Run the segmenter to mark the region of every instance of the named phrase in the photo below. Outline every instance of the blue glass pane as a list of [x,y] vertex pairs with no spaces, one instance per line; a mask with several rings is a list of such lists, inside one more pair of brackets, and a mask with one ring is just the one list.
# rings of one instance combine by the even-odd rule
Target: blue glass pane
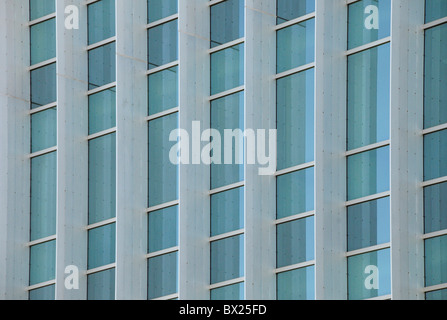
[[447,16],[447,2],[444,0],[426,0],[425,2],[426,6],[425,13],[425,22],[428,23],[438,19],[440,19]]
[[447,229],[447,183],[442,183],[431,186],[424,188],[424,205],[425,227],[425,233],[429,233],[442,230]]
[[240,44],[211,54],[211,95],[212,95],[244,85],[244,44]]
[[31,71],[31,107],[32,109],[46,105],[54,102],[57,100],[56,71],[56,64],[54,63]]
[[178,252],[168,254],[149,259],[148,264],[148,299],[153,299],[177,293],[178,289]]
[[57,153],[54,152],[31,159],[31,241],[40,239],[57,234],[56,233],[56,215],[57,171]]
[[315,19],[311,19],[306,21],[278,30],[277,35],[277,73],[279,73],[313,62],[315,55]]
[[428,292],[425,294],[426,300],[447,300],[447,289],[443,289],[443,290],[434,291],[430,292]]
[[277,226],[277,268],[278,268],[313,260],[314,258],[314,252],[315,248],[314,243],[314,217],[310,217],[290,222],[281,224]]
[[348,150],[354,149],[390,139],[389,138],[390,116],[390,44],[386,44],[352,55],[348,57]]
[[380,199],[348,207],[348,251],[351,251],[390,242],[390,197]]
[[300,1],[292,0],[277,0],[277,25],[284,22],[289,21],[315,11],[315,0],[298,0]]
[[112,128],[116,126],[116,87],[111,89],[102,91],[98,93],[89,96],[89,134],[93,134]]
[[385,249],[383,250],[377,251],[359,255],[348,258],[348,296],[349,300],[362,300],[391,294],[390,249]]
[[425,286],[431,286],[440,284],[447,283],[447,236],[442,236],[440,237],[432,238],[425,241]]
[[174,247],[178,245],[178,206],[175,206],[156,211],[149,213],[148,224],[149,235],[148,238],[148,252],[151,253],[170,248]]
[[31,52],[31,65],[33,65],[56,57],[56,19],[51,19],[32,26],[31,26],[30,30]]
[[55,278],[56,250],[56,241],[51,241],[33,246],[30,249],[30,285],[33,285],[56,279]]
[[303,170],[280,176],[277,179],[277,219],[279,219],[298,214],[314,210],[314,168],[308,168],[310,169]]
[[245,276],[244,275],[244,236],[242,235],[237,236],[217,241],[211,243],[211,284],[213,284]]
[[115,269],[113,268],[104,271],[88,275],[88,283],[87,300],[115,300]]
[[277,274],[277,300],[315,300],[315,266],[311,266],[306,268],[299,269]]
[[55,285],[52,285],[29,291],[29,300],[34,301],[50,301],[55,300]]
[[277,133],[278,137],[277,154],[277,166],[278,170],[289,168],[298,165],[310,162],[314,160],[314,69],[302,72],[277,80]]
[[177,19],[172,21],[168,22],[149,29],[148,32],[148,54],[149,70],[166,64],[178,60],[178,23]]
[[216,194],[211,197],[211,236],[214,236],[237,230],[244,228],[244,188],[238,188]]
[[174,108],[178,107],[179,104],[178,99],[178,67],[174,67],[166,70],[149,75],[148,79],[149,107],[149,115],[151,115]]
[[224,44],[243,37],[244,35],[244,12],[245,0],[226,0],[211,7],[211,47],[213,47]]
[[116,47],[115,42],[109,44],[93,49],[89,51],[89,90],[97,88],[116,81]]
[[178,113],[160,118],[149,122],[149,193],[148,197],[149,207],[158,205],[173,201],[178,199],[178,174],[179,166],[172,163],[169,156],[171,148],[175,147],[175,142],[169,142],[170,133],[174,130],[178,128]]
[[350,49],[390,36],[391,16],[391,0],[362,0],[349,5],[348,30],[348,49]]
[[88,269],[92,269],[110,264],[115,262],[115,252],[116,230],[116,224],[112,223],[104,226],[89,230],[88,235]]
[[381,147],[383,148],[376,149],[358,154],[348,157],[348,175],[347,179],[348,187],[348,200],[356,199],[388,191],[390,182],[389,147]]
[[242,282],[243,283],[239,283],[232,285],[223,287],[211,290],[210,295],[211,293],[211,300],[223,301],[228,300],[244,300],[244,283]]
[[447,130],[440,131],[430,134],[424,136],[424,179],[425,181],[442,177],[447,176]]
[[164,18],[175,14],[178,12],[178,0],[148,0],[148,23],[150,23]]
[[31,115],[31,151],[32,153],[56,146],[57,144],[57,112],[56,108],[52,108],[47,110]]
[[55,12],[55,1],[57,0],[30,0],[30,20],[34,20],[47,15]]
[[115,36],[115,0],[102,0],[91,4],[88,7],[88,43],[93,44],[109,38]]
[[114,133],[98,138],[89,141],[89,224],[95,223],[115,217],[116,203],[116,134]]

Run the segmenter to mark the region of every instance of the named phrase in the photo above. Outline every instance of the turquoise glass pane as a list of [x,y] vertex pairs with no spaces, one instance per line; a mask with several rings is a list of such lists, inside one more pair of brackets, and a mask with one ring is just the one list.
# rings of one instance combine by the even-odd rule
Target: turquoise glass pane
[[277,300],[315,300],[315,266],[310,266],[310,267],[298,269],[282,273],[277,274]]
[[31,241],[32,241],[55,235],[56,233],[56,200],[57,186],[57,153],[54,152],[31,159]]
[[244,188],[238,188],[216,194],[211,196],[211,236],[214,236],[237,230],[244,228]]
[[116,224],[112,223],[104,226],[89,230],[88,235],[88,269],[92,269],[110,264],[115,262],[115,252],[116,230]]
[[277,219],[279,219],[298,214],[314,210],[314,168],[311,168],[279,176],[277,179]]
[[428,23],[442,18],[447,16],[447,2],[444,0],[426,0],[425,2],[426,6],[425,11],[425,22]]
[[114,133],[94,139],[89,141],[89,224],[95,223],[115,217],[116,203],[116,134]]
[[[424,127],[428,128],[447,123],[447,89],[447,64],[447,23],[427,30],[425,34],[425,78],[424,93]],[[447,9],[447,0],[445,2],[444,1]]]
[[178,0],[148,0],[148,23],[150,23],[164,18],[175,14],[178,12]]
[[315,234],[314,229],[314,217],[310,217],[282,224],[277,226],[277,268],[279,268],[313,260],[314,258],[315,243],[314,238]]
[[89,56],[89,90],[91,90],[105,85],[116,81],[116,47],[115,42],[109,44],[90,50],[88,54]]
[[300,17],[315,11],[315,0],[298,0],[300,1],[292,0],[277,0],[277,24],[292,20],[296,18]]
[[174,247],[178,245],[178,206],[175,206],[156,211],[149,213],[148,224],[149,235],[148,238],[148,252],[151,253],[170,248]]
[[115,0],[102,0],[91,4],[88,7],[88,43],[93,44],[109,38],[115,36]]
[[390,117],[390,44],[386,44],[352,55],[348,57],[348,139],[347,148],[350,150],[362,147],[389,139]]
[[[244,140],[242,135],[236,136],[236,134],[244,131],[244,93],[240,92],[235,94],[211,101],[211,127],[219,132],[221,141],[217,141],[219,137],[213,137],[217,139],[212,141],[214,146],[211,155],[213,162],[211,165],[211,189],[217,188],[239,182],[244,180]],[[225,143],[225,131],[228,135],[231,130],[235,135],[231,140],[227,138]],[[222,151],[219,158],[219,149]],[[221,148],[217,145],[221,143]]]
[[224,44],[243,37],[244,35],[244,18],[245,0],[227,0],[212,6],[210,10],[211,12],[211,47],[213,47]]
[[424,211],[425,229],[425,233],[429,233],[443,230],[447,229],[447,183],[441,183],[424,188]]
[[314,70],[312,69],[282,78],[277,81],[277,134],[278,138],[277,153],[277,169],[280,170],[310,162],[314,160]]
[[148,259],[148,299],[153,299],[177,293],[178,289],[178,252],[172,253]]
[[390,242],[390,198],[386,197],[378,200],[371,201],[348,207],[348,222],[347,226],[348,230],[348,251],[351,251]]
[[376,251],[351,257],[348,258],[348,300],[362,300],[391,294],[390,249],[383,249],[385,250]]
[[426,300],[447,300],[447,289],[443,289],[443,290],[434,291],[430,292],[427,292],[425,295]]
[[115,300],[115,269],[114,268],[92,274],[88,275],[88,283],[87,300]]
[[30,249],[30,285],[33,285],[56,279],[55,278],[56,250],[56,241],[51,241],[33,246]]
[[212,95],[244,85],[244,44],[240,44],[211,54],[211,95]]
[[178,114],[175,113],[149,122],[149,192],[148,197],[149,207],[158,205],[173,201],[178,199],[178,173],[179,167],[171,162],[169,156],[171,149],[175,147],[176,142],[169,142],[170,133],[174,130],[178,128]]
[[29,5],[30,3],[30,19],[31,21],[47,15],[55,12],[55,1],[57,0],[30,0]]
[[433,238],[425,240],[425,287],[441,284],[447,283],[447,236],[443,236],[439,237]]
[[243,234],[238,236],[232,237],[216,241],[211,243],[211,284],[219,283],[225,281],[238,278],[244,276],[244,238]]
[[37,113],[31,115],[31,153],[57,146],[57,112],[56,108],[52,108],[41,112]]
[[210,295],[211,293],[211,300],[223,301],[234,300],[244,300],[244,283],[242,282],[243,283],[239,283],[232,285],[226,286],[211,290]]
[[348,175],[347,179],[348,189],[348,200],[356,199],[388,191],[390,182],[389,146],[380,148],[358,154],[348,157]]
[[93,134],[112,128],[116,126],[116,87],[111,89],[102,91],[98,93],[89,96],[89,134]]
[[56,79],[56,64],[54,63],[31,71],[31,107],[32,109],[40,107],[54,102],[57,100]]
[[148,80],[148,92],[149,98],[148,102],[149,106],[149,115],[153,115],[163,111],[178,107],[179,104],[178,99],[178,67],[174,67],[169,69],[165,70],[149,75]]
[[277,31],[277,73],[279,73],[313,62],[315,54],[315,19],[312,19],[281,29]]
[[348,22],[348,49],[351,49],[390,36],[391,16],[391,0],[362,0],[349,5]]
[[149,70],[166,64],[178,60],[178,20],[174,20],[169,22],[168,22],[149,29],[148,32],[148,54]]
[[50,301],[55,300],[55,285],[52,285],[44,287],[38,289],[32,290],[29,293],[29,300],[34,301]]
[[55,18],[40,23],[35,25],[31,26],[30,30],[31,52],[31,65],[33,65],[56,57],[56,20]]
[[447,176],[447,130],[443,130],[430,134],[424,136],[424,179],[425,181],[442,177]]

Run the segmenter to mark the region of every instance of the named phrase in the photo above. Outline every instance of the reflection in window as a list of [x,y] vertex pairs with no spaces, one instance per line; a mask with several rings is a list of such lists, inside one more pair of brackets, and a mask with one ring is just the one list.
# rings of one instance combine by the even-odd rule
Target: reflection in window
[[231,190],[219,193],[211,196],[211,237],[229,232],[239,230],[244,228],[244,188],[237,188]]
[[57,145],[57,112],[56,108],[52,108],[31,115],[31,151],[32,153],[54,147]]
[[51,64],[31,71],[31,108],[34,109],[51,103],[56,102],[57,97],[56,82],[56,63]]
[[88,43],[93,44],[112,37],[115,36],[115,0],[102,0],[88,5]]
[[149,105],[149,115],[153,115],[179,106],[178,97],[178,66],[172,68],[168,69],[149,75],[148,79]]
[[244,10],[245,0],[227,0],[211,6],[211,47],[213,47],[224,44],[243,37],[244,35]]
[[178,60],[178,23],[177,19],[172,21],[168,22],[149,29],[148,32],[148,52],[149,70],[166,64]]
[[115,251],[116,231],[116,227],[115,223],[89,230],[88,235],[88,269],[92,269],[103,266],[108,265],[115,262]]
[[425,11],[425,22],[428,23],[442,18],[447,16],[447,2],[444,0],[426,0],[425,2],[426,6]]
[[37,289],[36,289],[29,291],[29,300],[32,301],[50,301],[55,300],[55,285],[52,285],[44,287]]
[[244,81],[244,44],[240,44],[211,54],[211,95],[226,91],[243,85]]
[[148,0],[148,23],[154,22],[161,19],[168,17],[177,13],[178,9],[178,0]]
[[31,52],[31,65],[39,63],[56,57],[56,20],[55,18],[47,20],[38,24],[31,26],[30,30]]
[[315,300],[315,269],[314,265],[309,267],[303,268],[289,271],[277,274],[277,300]]
[[94,134],[115,127],[116,123],[116,87],[111,89],[105,90],[89,96],[89,135]]
[[153,299],[177,293],[178,289],[178,252],[172,253],[152,258],[149,259],[148,266],[148,299]]
[[30,20],[34,20],[50,14],[55,12],[55,1],[57,0],[30,0]]
[[116,76],[116,46],[115,42],[90,50],[88,54],[89,64],[89,90],[90,90],[115,82]]
[[315,11],[315,0],[302,0],[298,1],[294,0],[277,0],[277,24],[283,23],[305,15]]
[[115,268],[107,269],[107,270],[88,275],[88,281],[87,300],[115,300]]
[[443,230],[447,229],[447,183],[442,183],[434,185],[424,188],[424,207],[425,233],[429,233]]
[[447,236],[439,236],[441,237],[432,238],[425,240],[425,287],[447,283]]
[[444,130],[428,134],[424,136],[424,179],[425,181],[447,176],[447,148],[445,147],[447,144],[447,130]]
[[34,285],[56,279],[55,278],[56,252],[56,240],[35,245],[30,248],[30,286]]
[[149,213],[148,224],[149,235],[148,242],[148,252],[151,253],[170,248],[174,247],[178,245],[178,206],[175,206],[156,211]]
[[241,235],[221,240],[215,241],[211,243],[211,284],[219,283],[225,281],[242,277],[244,276],[244,236]]
[[214,289],[211,290],[211,300],[222,300],[220,301],[229,300],[244,300],[244,282]]

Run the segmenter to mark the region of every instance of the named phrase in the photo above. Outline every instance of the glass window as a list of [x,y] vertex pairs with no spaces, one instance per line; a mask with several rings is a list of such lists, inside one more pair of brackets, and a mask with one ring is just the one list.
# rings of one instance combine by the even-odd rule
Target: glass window
[[114,42],[109,44],[90,50],[88,54],[89,56],[89,90],[114,82],[116,78],[116,45]]
[[151,253],[170,248],[174,247],[178,245],[178,206],[174,206],[168,208],[156,211],[149,213],[148,222],[148,228],[149,232],[148,243],[149,253]]
[[55,285],[52,285],[44,287],[38,289],[32,290],[29,293],[29,300],[34,301],[48,301],[55,300]]
[[211,196],[211,236],[214,236],[237,230],[244,228],[244,188],[238,188],[216,194]]
[[424,179],[425,181],[447,176],[447,148],[444,146],[447,146],[447,130],[443,130],[429,134],[424,136]]
[[390,198],[386,197],[378,200],[371,201],[348,207],[348,251],[351,251],[390,242]]
[[424,204],[425,226],[425,233],[429,233],[433,232],[447,229],[447,183],[442,183],[431,186],[424,188]]
[[314,160],[314,70],[312,69],[282,78],[277,81],[277,124],[278,144],[277,148],[278,162],[278,170],[289,168],[298,165],[310,162]]
[[280,176],[277,179],[277,219],[279,219],[298,214],[314,210],[314,168],[307,169]]
[[243,37],[244,35],[244,12],[245,0],[226,0],[211,7],[211,47],[215,47]]
[[116,227],[115,223],[89,230],[88,235],[88,269],[92,269],[110,264],[115,262],[115,251],[116,231]]
[[178,9],[178,0],[148,0],[148,23],[150,23],[164,18],[173,15],[177,13]]
[[57,132],[56,128],[57,124],[57,112],[56,108],[53,108],[31,115],[31,153],[47,149],[53,147],[57,145]]
[[116,87],[111,89],[102,91],[98,93],[89,96],[89,134],[93,134],[112,128],[116,126]]
[[299,1],[293,0],[277,0],[277,25],[284,22],[289,21],[315,11],[315,0],[303,0]]
[[176,113],[164,117],[153,120],[149,122],[149,195],[148,197],[149,207],[151,207],[173,201],[178,199],[178,173],[179,167],[171,162],[169,158],[170,149],[175,146],[175,142],[169,142],[170,132],[178,128],[178,114]]
[[427,292],[425,295],[426,300],[447,300],[447,289],[443,289],[443,290],[434,291],[430,292]]
[[211,300],[219,300],[223,301],[227,300],[244,300],[244,283],[242,282],[243,283],[239,283],[211,290]]
[[243,85],[244,81],[244,44],[240,44],[211,54],[211,95],[226,91]]
[[102,0],[91,4],[88,7],[88,43],[93,44],[109,38],[115,36],[115,0]]
[[277,226],[277,268],[288,266],[304,262],[314,260],[314,217],[309,217],[303,219],[281,224]]
[[426,0],[425,2],[426,6],[425,13],[425,17],[426,23],[428,23],[442,18],[447,16],[447,2],[444,0]]
[[[447,24],[444,24],[427,30],[425,34],[425,74],[424,97],[424,124],[425,128],[433,127],[442,124],[447,123],[447,108],[445,107],[447,99],[447,90],[444,89],[447,87],[447,59],[445,58],[447,55]],[[444,2],[446,9],[447,7],[447,1]]]
[[390,43],[348,56],[348,150],[354,149],[390,139],[389,138],[390,114]]
[[32,246],[30,249],[30,286],[34,285],[55,279],[56,249],[56,242],[55,240]]
[[[239,182],[244,180],[244,168],[243,164],[244,148],[244,140],[242,135],[239,140],[236,136],[237,132],[243,132],[244,128],[244,92],[240,92],[235,94],[211,101],[211,127],[220,133],[222,153],[220,159],[213,153],[210,155],[217,160],[211,164],[211,189],[217,188]],[[228,160],[230,155],[226,154],[225,145],[229,148],[230,142],[225,143],[225,130],[234,130],[235,137],[231,140],[231,162]],[[224,160],[227,155],[227,161]],[[220,164],[217,162],[220,160]]]
[[92,274],[88,275],[88,279],[87,300],[115,300],[115,269],[113,268],[107,270]]
[[349,257],[348,260],[348,296],[349,300],[362,300],[391,294],[390,256],[390,249],[386,249]]
[[315,300],[315,266],[310,266],[310,267],[293,270],[286,272],[277,274],[277,300]]
[[440,284],[447,283],[447,236],[442,236],[440,237],[432,238],[425,241],[425,286],[431,286]]
[[149,75],[148,79],[149,105],[149,115],[153,115],[170,109],[178,107],[179,103],[178,96],[178,67],[175,67],[165,70]]
[[168,295],[177,293],[178,289],[178,252],[168,254],[152,258],[149,259],[148,266],[148,299],[152,299],[166,296]]
[[312,19],[281,29],[277,31],[277,73],[279,73],[313,62],[315,54],[315,19]]
[[168,22],[149,29],[148,32],[148,45],[149,47],[148,52],[149,70],[166,64],[178,60],[178,23],[177,19],[172,21]]
[[54,152],[31,159],[31,241],[40,239],[57,234],[56,233],[56,205],[57,181],[56,177],[57,173],[57,153]]
[[116,133],[107,135],[89,141],[89,224],[95,223],[115,217],[116,203]]
[[348,175],[347,179],[348,187],[348,200],[356,199],[388,191],[389,189],[390,172],[389,155],[389,146],[388,146],[357,154],[349,157],[348,158]]
[[55,18],[40,23],[35,25],[31,26],[30,30],[31,52],[31,65],[33,65],[56,57],[56,20]]
[[211,284],[219,283],[225,281],[238,278],[244,276],[244,236],[242,235],[237,236],[216,241],[211,243]]
[[47,15],[55,12],[55,1],[57,0],[30,0],[30,20],[34,20]]
[[31,107],[32,109],[36,108],[55,102],[57,98],[56,81],[56,64],[54,63],[31,71]]
[[362,0],[349,5],[348,22],[348,49],[351,49],[390,36],[391,14],[391,0]]

